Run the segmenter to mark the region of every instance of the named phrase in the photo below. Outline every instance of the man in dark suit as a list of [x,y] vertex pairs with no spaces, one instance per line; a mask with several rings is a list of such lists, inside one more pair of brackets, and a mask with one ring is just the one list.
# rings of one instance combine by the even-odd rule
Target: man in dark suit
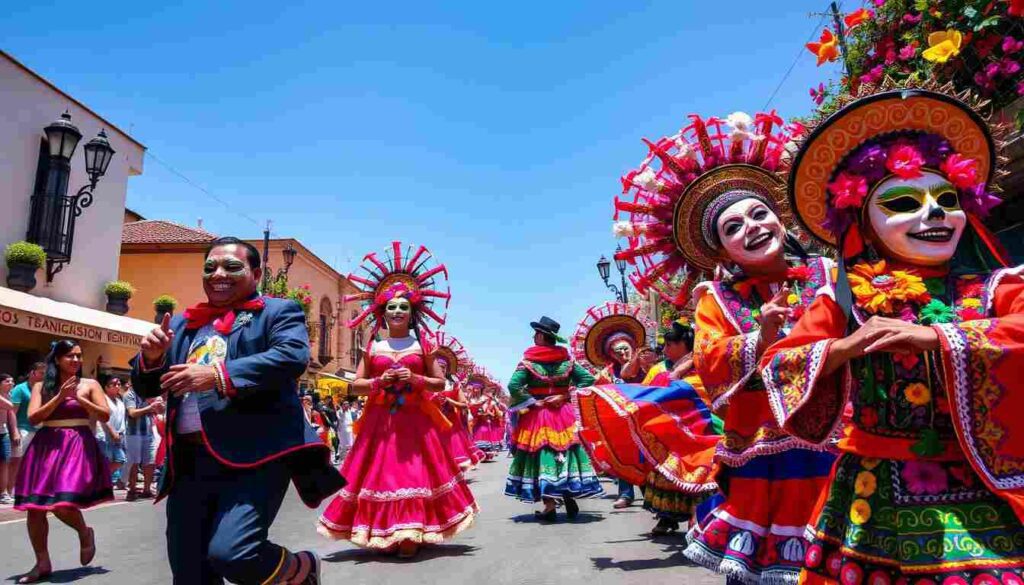
[[142,341],[140,355],[134,360],[132,378],[137,393],[149,397],[167,394],[167,456],[157,498],[166,497],[168,554],[175,584],[200,585],[222,583],[224,579],[237,583],[319,583],[319,558],[310,551],[292,553],[268,540],[268,532],[292,480],[306,505],[314,507],[345,484],[339,473],[329,463],[329,451],[304,418],[297,391],[297,380],[309,362],[309,342],[303,311],[294,301],[261,297],[256,292],[261,273],[258,250],[237,238],[219,238],[210,245],[204,262],[203,281],[208,301],[190,308],[173,320],[168,317]]

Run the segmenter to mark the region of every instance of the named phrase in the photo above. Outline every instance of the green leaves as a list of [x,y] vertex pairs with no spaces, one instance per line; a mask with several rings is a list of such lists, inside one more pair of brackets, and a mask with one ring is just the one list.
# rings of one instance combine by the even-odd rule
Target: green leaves
[[912,452],[921,457],[933,457],[942,453],[943,449],[937,430],[932,429],[927,429],[921,432],[920,438],[911,448]]

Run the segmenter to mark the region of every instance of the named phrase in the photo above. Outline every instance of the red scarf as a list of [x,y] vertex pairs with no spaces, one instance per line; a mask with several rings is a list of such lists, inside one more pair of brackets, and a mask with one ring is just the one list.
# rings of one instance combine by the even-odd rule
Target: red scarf
[[569,355],[566,348],[559,346],[534,346],[527,349],[524,353],[524,360],[533,362],[546,363],[560,362],[569,360]]
[[799,283],[806,282],[810,277],[812,272],[809,266],[802,265],[792,267],[788,267],[781,279],[778,275],[774,276],[769,275],[753,277],[748,278],[734,284],[733,289],[745,299],[749,298],[752,291],[758,287],[783,280]]
[[257,297],[233,306],[216,307],[206,303],[200,303],[185,310],[183,315],[187,322],[186,328],[191,330],[200,328],[212,322],[215,330],[219,333],[225,335],[231,332],[236,318],[236,311],[260,311],[266,306],[262,297]]

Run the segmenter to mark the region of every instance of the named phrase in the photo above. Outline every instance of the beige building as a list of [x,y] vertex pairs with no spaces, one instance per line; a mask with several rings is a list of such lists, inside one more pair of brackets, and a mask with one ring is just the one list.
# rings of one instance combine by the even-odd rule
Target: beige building
[[[127,221],[141,216],[136,213],[126,217],[122,232],[120,271],[121,278],[132,283],[137,291],[130,304],[129,316],[152,321],[156,315],[152,302],[158,295],[169,294],[179,301],[178,311],[205,299],[201,278],[205,250],[216,235],[197,227],[191,227],[163,220]],[[274,275],[284,264],[282,251],[290,246],[297,252],[288,271],[289,286],[309,285],[312,299],[308,322],[311,344],[311,361],[303,382],[311,385],[318,372],[351,377],[357,364],[359,343],[366,332],[347,329],[344,323],[357,313],[358,307],[343,302],[344,295],[357,292],[354,285],[296,239],[272,239],[269,243],[269,265]],[[262,251],[263,240],[252,240],[252,244]]]
[[[90,182],[84,163],[85,145],[103,130],[114,152],[106,170],[94,188],[92,201],[75,219],[70,261],[53,267],[52,282],[47,282],[47,269],[37,272],[37,285],[26,293],[0,286],[0,371],[21,375],[31,362],[44,356],[52,340],[65,337],[79,338],[85,353],[85,375],[94,375],[100,367],[124,368],[151,324],[105,312],[104,284],[117,279],[122,221],[129,177],[142,174],[145,147],[109,121],[5,53],[0,50],[0,100],[5,115],[0,116],[0,236],[0,247],[28,238],[30,230],[60,231],[51,214],[38,214],[32,223],[33,196],[43,193],[54,181],[50,179],[53,164],[45,129],[67,111],[71,122],[82,136],[70,160],[70,170],[65,175],[69,197]],[[6,284],[8,275],[5,263],[0,263],[0,285]]]

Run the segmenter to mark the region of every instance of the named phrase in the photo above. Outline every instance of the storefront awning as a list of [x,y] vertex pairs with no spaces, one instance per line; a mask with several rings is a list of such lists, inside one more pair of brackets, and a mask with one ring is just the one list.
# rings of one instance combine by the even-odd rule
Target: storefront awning
[[330,396],[336,396],[343,397],[347,396],[350,385],[350,381],[338,376],[327,374],[318,374],[316,382],[316,387],[319,395],[323,398]]
[[97,310],[0,287],[0,325],[43,333],[62,338],[66,337],[82,341],[137,348],[143,336],[153,329],[154,324],[147,321],[116,315]]

